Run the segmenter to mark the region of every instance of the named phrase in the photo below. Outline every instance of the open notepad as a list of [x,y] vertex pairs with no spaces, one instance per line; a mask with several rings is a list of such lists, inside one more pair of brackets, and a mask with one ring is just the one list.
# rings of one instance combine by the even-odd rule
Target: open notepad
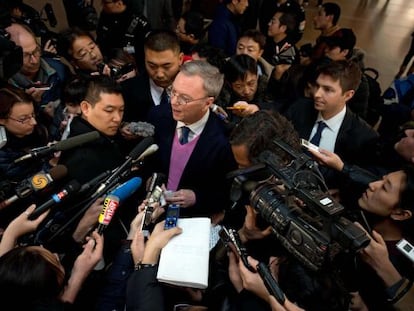
[[161,251],[157,276],[158,281],[175,285],[202,289],[207,288],[208,284],[209,256],[209,243],[211,222],[210,218],[184,218],[178,220],[178,226],[183,229],[181,234],[172,238],[165,247]]

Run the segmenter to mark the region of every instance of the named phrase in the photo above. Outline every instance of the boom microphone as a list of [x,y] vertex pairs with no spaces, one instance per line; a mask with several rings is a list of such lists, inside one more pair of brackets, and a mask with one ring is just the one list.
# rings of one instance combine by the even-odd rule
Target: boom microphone
[[63,189],[58,193],[52,195],[51,199],[50,199],[41,205],[36,208],[28,217],[29,220],[33,220],[37,218],[43,213],[54,205],[59,203],[73,193],[78,191],[79,190],[81,186],[76,180],[73,180],[67,184],[64,189]]
[[57,151],[63,151],[68,150],[81,145],[98,139],[100,135],[97,131],[87,133],[83,134],[60,141],[52,145],[38,148],[32,149],[29,154],[23,156],[15,160],[14,163],[17,163],[28,159],[35,158],[43,157],[48,155]]
[[67,168],[63,165],[58,165],[52,168],[47,172],[41,171],[30,177],[22,181],[16,186],[15,190],[16,194],[0,203],[0,210],[10,205],[19,199],[22,199],[27,197],[33,193],[41,190],[45,188],[53,182],[57,180],[61,179],[66,176],[67,172]]
[[142,182],[141,178],[135,177],[119,186],[109,194],[105,197],[103,207],[98,219],[98,233],[102,234],[104,229],[108,226],[112,219],[114,214],[120,203],[134,193],[140,186]]

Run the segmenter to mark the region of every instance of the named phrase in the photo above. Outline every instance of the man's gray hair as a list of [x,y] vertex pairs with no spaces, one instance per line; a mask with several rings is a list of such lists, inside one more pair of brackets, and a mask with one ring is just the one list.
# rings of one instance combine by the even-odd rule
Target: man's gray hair
[[181,67],[180,72],[187,76],[200,76],[203,81],[203,87],[208,95],[216,98],[219,94],[222,88],[224,81],[224,75],[220,73],[218,68],[210,64],[206,61],[198,60],[190,61],[184,63]]

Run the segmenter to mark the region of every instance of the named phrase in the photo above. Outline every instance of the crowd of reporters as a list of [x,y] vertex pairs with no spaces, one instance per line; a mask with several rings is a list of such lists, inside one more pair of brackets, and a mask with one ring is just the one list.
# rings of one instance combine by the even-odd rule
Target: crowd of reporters
[[[36,12],[21,2],[0,4],[9,15],[0,19],[9,54],[20,55],[20,67],[2,67],[0,97],[0,229],[0,288],[6,304],[14,309],[37,310],[88,309],[95,310],[310,310],[411,310],[414,306],[414,252],[408,249],[413,242],[414,132],[412,124],[398,114],[387,114],[381,102],[376,102],[361,59],[356,59],[356,37],[352,29],[339,27],[340,7],[335,2],[320,3],[313,25],[322,33],[312,44],[296,47],[305,29],[305,10],[300,1],[265,1],[254,13],[258,1],[228,0],[213,5],[216,13],[207,27],[204,18],[209,13],[201,0],[179,6],[177,1],[149,1],[105,0],[95,21],[92,8],[82,9],[88,20],[72,18],[75,12],[89,3],[65,2],[70,28],[56,34],[27,16]],[[210,217],[212,226],[208,289],[172,287],[157,281],[157,266],[161,249],[182,230],[178,227],[164,231],[165,210],[169,204],[179,204],[181,217]],[[251,257],[240,259],[215,232],[233,227]],[[260,263],[265,263],[272,277],[266,281],[258,272]],[[301,138],[317,145],[318,151],[301,147]],[[145,238],[141,228],[144,221],[150,222],[151,235]],[[323,199],[340,212],[319,210]],[[162,199],[153,200],[155,186],[163,191]],[[269,288],[268,281],[281,288],[281,297]],[[404,254],[397,246],[399,241],[407,243]],[[393,129],[380,124],[392,119]],[[285,142],[287,149],[281,148],[274,140]],[[111,203],[121,208],[107,212]],[[348,236],[338,238],[337,228]],[[317,246],[318,241],[325,241],[327,248]],[[323,253],[316,258],[314,246]],[[1,61],[11,59],[3,52]]]

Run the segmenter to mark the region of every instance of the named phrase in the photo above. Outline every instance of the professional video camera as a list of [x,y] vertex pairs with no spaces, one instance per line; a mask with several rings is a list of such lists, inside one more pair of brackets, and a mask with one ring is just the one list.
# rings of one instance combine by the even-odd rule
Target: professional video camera
[[244,191],[250,192],[250,204],[258,211],[262,218],[272,226],[273,232],[282,245],[297,259],[312,270],[318,270],[330,263],[339,252],[355,252],[367,246],[370,241],[365,232],[344,216],[344,207],[335,201],[328,193],[322,177],[315,162],[306,154],[296,152],[289,145],[275,138],[274,143],[293,158],[291,162],[287,164],[283,163],[276,154],[266,151],[262,152],[258,159],[260,163],[252,167],[231,172],[227,177],[234,178],[231,197],[233,201],[239,199]]

